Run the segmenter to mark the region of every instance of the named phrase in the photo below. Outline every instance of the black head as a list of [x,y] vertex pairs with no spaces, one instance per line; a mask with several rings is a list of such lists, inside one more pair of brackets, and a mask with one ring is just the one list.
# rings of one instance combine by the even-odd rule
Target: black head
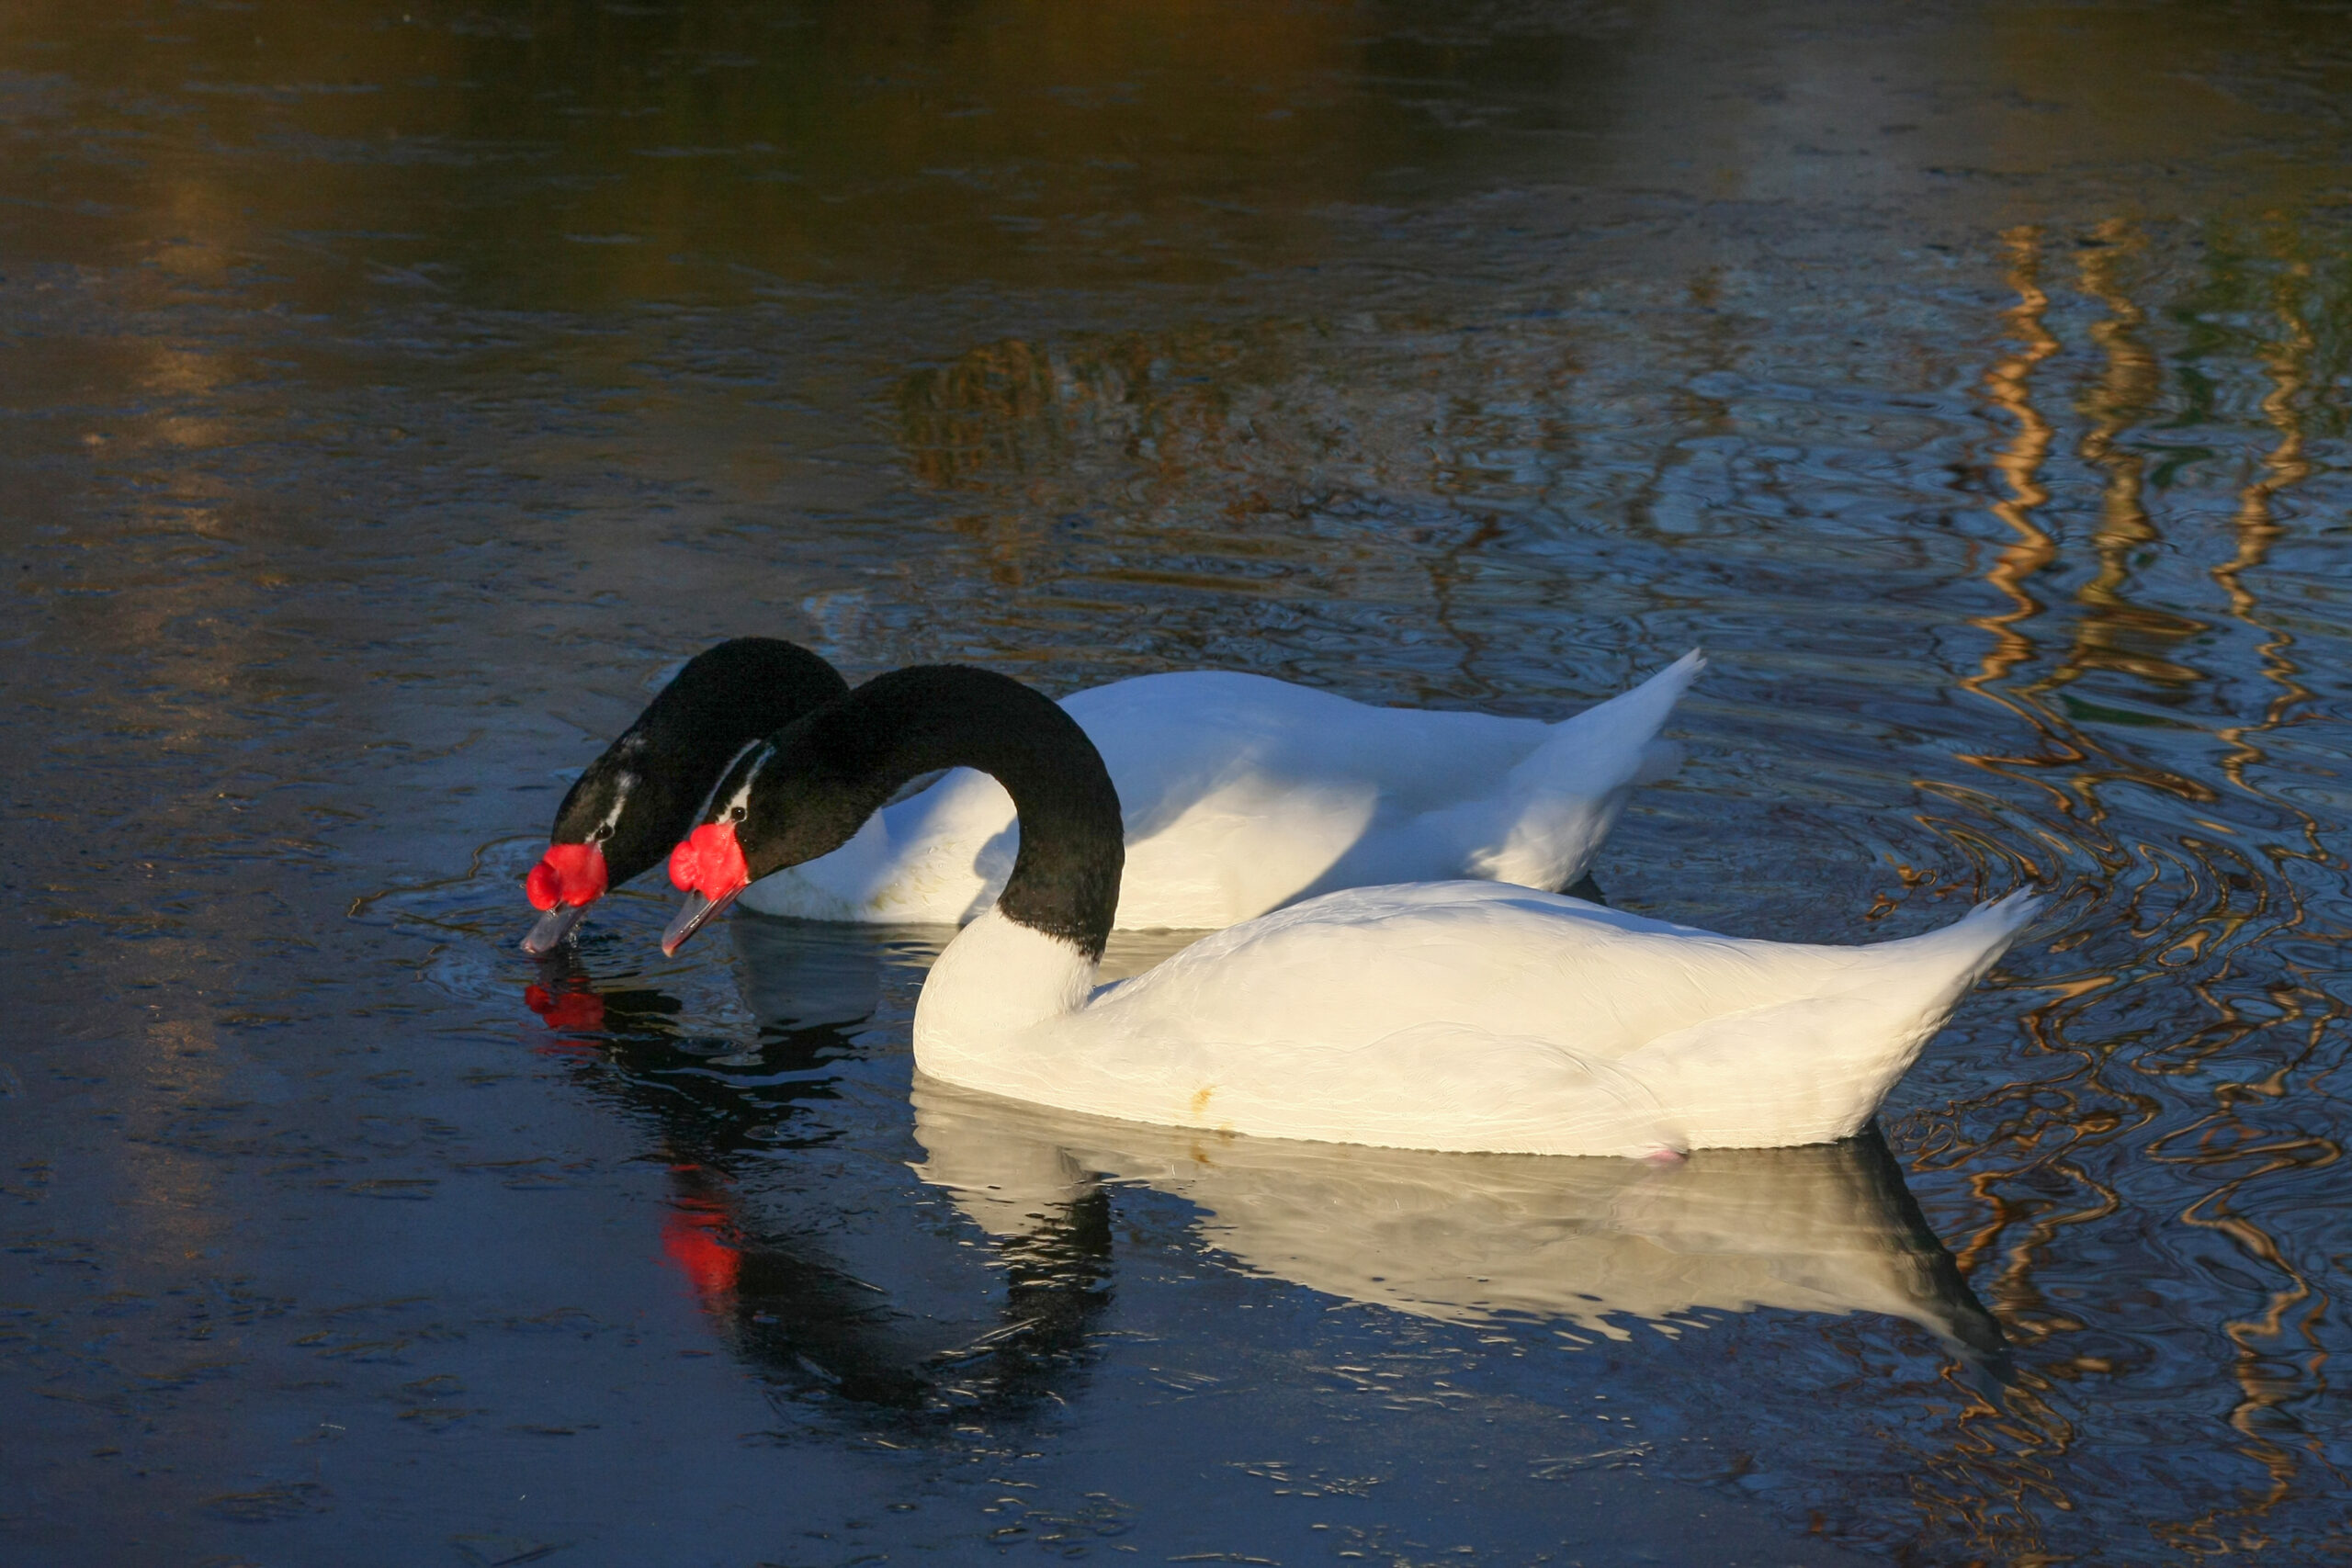
[[526,886],[535,905],[549,912],[524,944],[539,953],[556,945],[605,887],[626,882],[661,862],[689,827],[722,772],[751,742],[847,694],[847,682],[823,659],[786,640],[752,637],[723,642],[691,660],[635,721],[575,781],[556,815],[548,852]]
[[1022,850],[997,907],[1011,919],[1071,941],[1098,957],[1115,914],[1125,841],[1118,798],[1099,753],[1076,723],[1049,699],[1007,676],[959,666],[916,666],[876,678],[843,699],[806,716],[734,761],[714,789],[700,825],[673,855],[672,880],[689,892],[688,904],[663,940],[671,951],[754,880],[833,852],[850,839],[905,780],[938,769],[965,765],[989,773],[1007,787],[1019,814]]

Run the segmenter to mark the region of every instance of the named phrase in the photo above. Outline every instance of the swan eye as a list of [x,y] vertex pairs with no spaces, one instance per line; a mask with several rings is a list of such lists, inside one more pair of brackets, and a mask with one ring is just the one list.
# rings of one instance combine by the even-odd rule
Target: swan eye
[[731,808],[729,814],[729,820],[739,822],[744,819],[746,812],[744,807],[739,806]]

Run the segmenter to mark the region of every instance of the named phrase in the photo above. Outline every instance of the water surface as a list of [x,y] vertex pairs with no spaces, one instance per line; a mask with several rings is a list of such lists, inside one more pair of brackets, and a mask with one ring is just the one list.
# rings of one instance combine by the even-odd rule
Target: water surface
[[[19,4],[0,17],[0,445],[10,1010],[0,1055],[0,1538],[8,1562],[808,1563],[1034,1553],[1172,1560],[2016,1563],[2329,1560],[2352,1531],[2336,1291],[2352,1248],[2342,1153],[2352,310],[2352,19],[2337,6],[1114,5]],[[1562,715],[1702,644],[1714,662],[1678,723],[1691,761],[1628,813],[1598,871],[1619,905],[1747,934],[1840,942],[1909,933],[2025,882],[2061,896],[1850,1146],[1645,1168],[1250,1148],[965,1104],[910,1080],[907,1020],[940,932],[748,921],[661,961],[659,888],[623,894],[556,966],[524,960],[517,889],[565,782],[694,649],[744,631],[798,637],[858,677],[922,658],[979,660],[1060,691],[1156,669],[1247,668],[1381,702]]]

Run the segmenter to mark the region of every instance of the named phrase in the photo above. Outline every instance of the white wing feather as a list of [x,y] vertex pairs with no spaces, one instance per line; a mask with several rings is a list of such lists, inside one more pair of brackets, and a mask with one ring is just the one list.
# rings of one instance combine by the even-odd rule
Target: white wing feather
[[[1694,652],[1635,689],[1557,725],[1481,714],[1376,707],[1264,677],[1207,671],[1140,677],[1075,694],[1062,704],[1101,750],[1123,803],[1128,851],[1116,923],[1125,928],[1218,929],[1333,888],[1475,875],[1554,887],[1581,876],[1636,784],[1669,773],[1679,753],[1654,738],[1704,661]],[[991,778],[956,769],[927,791],[887,807],[839,852],[754,884],[742,901],[759,911],[830,919],[963,922],[990,905],[1009,873],[1019,844],[1012,800]]]

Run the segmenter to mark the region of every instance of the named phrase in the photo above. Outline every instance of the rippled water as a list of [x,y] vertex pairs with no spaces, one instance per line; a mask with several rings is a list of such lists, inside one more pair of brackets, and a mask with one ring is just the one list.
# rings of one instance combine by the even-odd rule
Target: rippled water
[[[2352,1247],[2343,1145],[2352,285],[2352,22],[2337,6],[1514,6],[17,3],[0,14],[0,422],[11,1006],[0,1064],[0,1540],[8,1562],[804,1563],[1044,1551],[1109,1559],[2007,1563],[2335,1560],[2352,1535],[2336,1291]],[[751,630],[803,637],[856,677],[921,658],[983,660],[1059,691],[1153,669],[1244,667],[1386,702],[1560,715],[1701,644],[1714,662],[1679,717],[1690,765],[1630,811],[1597,872],[1617,904],[1745,933],[1838,941],[1912,932],[2026,881],[2063,896],[1894,1091],[1880,1141],[1646,1167],[1244,1146],[974,1103],[910,1081],[907,1018],[941,933],[754,921],[662,962],[657,888],[622,896],[562,965],[524,961],[516,884],[567,779],[693,649]]]

